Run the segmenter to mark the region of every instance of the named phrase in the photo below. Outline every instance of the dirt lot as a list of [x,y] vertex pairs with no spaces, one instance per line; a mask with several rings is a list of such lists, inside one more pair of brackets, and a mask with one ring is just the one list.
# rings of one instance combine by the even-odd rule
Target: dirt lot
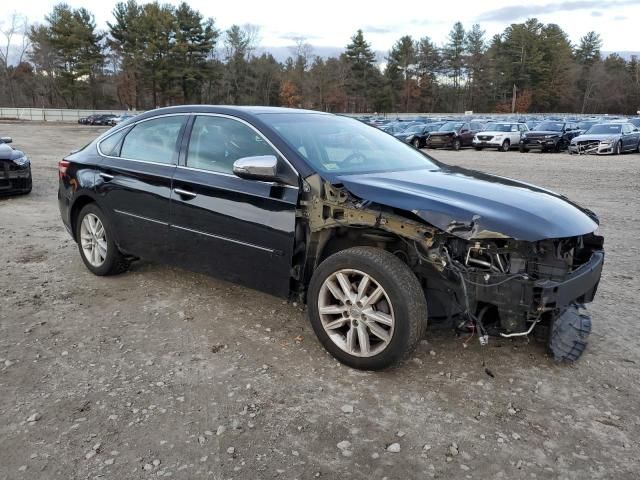
[[[416,356],[401,368],[381,373],[357,372],[336,364],[316,341],[300,306],[201,275],[141,262],[124,275],[110,278],[93,277],[81,262],[76,246],[63,228],[57,208],[57,161],[71,149],[82,146],[103,130],[91,127],[5,123],[0,129],[33,158],[34,190],[29,196],[0,199],[0,479],[102,478],[125,479],[156,477],[233,479],[306,478],[400,479],[427,478],[638,478],[640,474],[640,352],[637,327],[640,287],[640,154],[601,158],[557,154],[437,151],[434,155],[444,161],[533,182],[563,193],[600,214],[608,255],[599,293],[591,307],[595,330],[587,354],[575,365],[555,365],[539,344],[495,339],[483,351],[475,341],[467,349],[447,326],[432,325]],[[482,366],[483,355],[496,378],[489,377]],[[392,454],[386,447],[398,442],[401,451]]]

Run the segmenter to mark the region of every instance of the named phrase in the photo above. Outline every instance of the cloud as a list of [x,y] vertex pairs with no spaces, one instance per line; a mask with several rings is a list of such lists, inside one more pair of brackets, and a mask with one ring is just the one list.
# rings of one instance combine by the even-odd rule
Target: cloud
[[298,33],[296,32],[289,32],[279,36],[280,39],[292,41],[296,42],[301,40],[303,41],[316,40],[321,38],[316,35]]
[[627,19],[628,17],[621,15],[617,15],[619,16],[615,16],[614,19],[616,21],[623,21]]
[[396,30],[394,29],[396,28],[385,26],[366,25],[362,27],[363,32],[367,33],[376,34],[383,34],[392,33]]
[[602,12],[598,11],[592,11],[591,14],[592,17],[599,17],[603,16]]
[[479,21],[509,22],[529,17],[534,17],[551,13],[589,9],[605,9],[637,4],[637,0],[575,0],[571,1],[563,1],[541,5],[509,6],[503,7],[483,13],[478,18]]

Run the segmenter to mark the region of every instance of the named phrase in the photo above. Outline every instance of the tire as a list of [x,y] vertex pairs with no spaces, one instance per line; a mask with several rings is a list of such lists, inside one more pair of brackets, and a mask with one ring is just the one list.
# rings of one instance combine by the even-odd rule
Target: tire
[[[311,324],[320,342],[331,355],[342,363],[350,367],[363,370],[379,370],[394,366],[410,356],[415,349],[426,328],[427,318],[427,306],[424,293],[417,278],[405,263],[396,256],[386,251],[370,247],[354,247],[335,253],[322,262],[315,271],[310,282],[307,295],[308,312]],[[365,302],[379,287],[383,290],[369,307]],[[369,278],[363,293],[357,294],[365,275]],[[350,299],[343,301],[348,290]],[[374,316],[385,322],[373,320]],[[365,298],[363,305],[358,298]]]
[[[97,276],[115,275],[126,271],[129,265],[128,262],[118,249],[116,244],[113,239],[113,230],[109,221],[100,208],[94,203],[90,203],[82,208],[78,216],[75,227],[76,231],[76,237],[81,258],[88,269]],[[100,227],[95,227],[98,231],[96,236],[92,236],[90,225],[96,218],[100,224],[94,223],[94,225],[101,225],[104,235],[99,234]],[[85,248],[86,243],[82,239],[90,239],[89,243],[93,243],[93,248]],[[91,251],[98,249],[97,257],[89,258]],[[88,224],[84,224],[86,219]]]
[[480,151],[484,148],[483,147],[479,147],[475,146],[474,148],[476,151]]
[[622,152],[622,146],[621,141],[618,141],[615,148],[614,154],[616,155],[620,155]]
[[420,149],[420,140],[416,138],[412,142],[413,146],[417,149]]
[[461,148],[461,141],[458,139],[454,139],[452,143],[452,149],[455,151],[459,151]]
[[527,153],[529,150],[522,145],[520,145],[519,149],[520,153]]
[[510,149],[510,141],[507,139],[505,139],[502,144],[500,148],[500,151],[504,152],[508,152]]
[[561,362],[563,361],[570,362],[576,361],[584,352],[587,346],[589,336],[591,332],[591,317],[587,314],[582,305],[572,304],[563,313],[553,320],[550,330],[548,348],[554,356],[555,360]]
[[640,141],[639,141],[636,151],[638,153],[640,153]]

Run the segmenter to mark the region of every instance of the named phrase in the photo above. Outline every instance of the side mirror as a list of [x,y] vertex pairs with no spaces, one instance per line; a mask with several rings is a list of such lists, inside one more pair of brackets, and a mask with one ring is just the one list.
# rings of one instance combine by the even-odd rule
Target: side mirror
[[278,171],[278,161],[275,155],[266,155],[262,156],[254,156],[241,158],[235,161],[233,165],[233,173],[239,177],[245,179],[267,181],[274,182],[279,180]]
[[12,143],[12,138],[10,137],[0,137],[0,143]]

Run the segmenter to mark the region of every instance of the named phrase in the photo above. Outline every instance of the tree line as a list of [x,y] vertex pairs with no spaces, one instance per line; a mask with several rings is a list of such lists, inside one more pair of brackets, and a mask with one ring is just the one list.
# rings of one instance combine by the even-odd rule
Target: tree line
[[[313,54],[313,47],[299,38],[284,63],[259,48],[259,29],[251,25],[234,25],[224,31],[185,2],[177,6],[155,2],[143,4],[130,0],[117,4],[105,32],[97,29],[94,17],[86,8],[73,8],[64,3],[56,5],[41,24],[29,25],[16,14],[1,28],[5,43],[0,50],[0,106],[112,109],[143,109],[187,103],[267,105],[301,107],[333,112],[365,113],[378,112],[510,112],[514,107],[517,112],[635,113],[640,107],[640,63],[634,56],[628,61],[614,53],[604,57],[601,53],[602,40],[596,32],[587,32],[575,46],[557,24],[544,24],[534,18],[506,27],[502,33],[488,38],[479,24],[467,29],[459,22],[454,24],[443,46],[435,44],[428,35],[418,39],[406,35],[398,39],[381,62],[359,29],[340,55],[324,58]],[[18,47],[17,61],[10,61],[12,40],[24,39]]]

